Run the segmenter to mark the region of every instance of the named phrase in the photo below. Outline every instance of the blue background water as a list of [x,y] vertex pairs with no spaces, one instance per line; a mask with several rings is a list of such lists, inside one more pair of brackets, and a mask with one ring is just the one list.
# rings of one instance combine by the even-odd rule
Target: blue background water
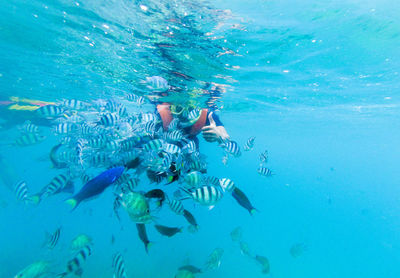
[[[201,80],[226,84],[228,89],[222,99],[220,116],[232,138],[242,143],[250,136],[256,136],[255,150],[229,162],[226,167],[221,163],[222,151],[218,146],[201,141],[201,151],[207,155],[211,174],[230,177],[244,190],[260,212],[251,217],[230,198],[226,197],[211,212],[202,207],[190,207],[202,227],[197,234],[184,233],[170,239],[163,238],[149,227],[149,238],[155,242],[148,256],[137,236],[134,224],[124,216],[122,232],[116,219],[112,217],[112,193],[108,192],[72,213],[62,204],[63,196],[55,197],[35,208],[15,203],[13,194],[3,187],[0,198],[7,204],[1,210],[0,277],[11,277],[28,264],[41,258],[50,259],[61,272],[70,256],[68,249],[71,239],[79,233],[87,233],[94,238],[94,250],[84,269],[83,277],[112,277],[111,255],[118,250],[124,253],[128,275],[134,277],[172,277],[179,266],[189,259],[192,264],[202,266],[208,254],[216,247],[224,248],[225,252],[220,269],[197,275],[201,277],[263,277],[254,261],[240,254],[238,246],[230,240],[229,232],[240,225],[251,252],[269,257],[272,277],[399,277],[400,271],[397,266],[400,260],[398,163],[399,121],[398,71],[399,61],[399,4],[393,1],[245,1],[194,4],[177,2],[177,7],[166,9],[166,2],[96,1],[77,2],[69,1],[2,1],[0,8],[0,75],[1,97],[16,96],[53,100],[64,98],[86,99],[111,96],[134,87],[147,75],[162,75],[172,83],[196,86],[197,82],[181,80],[170,72],[177,71]],[[25,148],[3,147],[1,152],[34,189],[38,190],[59,172],[49,168],[48,151],[54,142],[47,141],[39,145]],[[185,12],[192,16],[191,30],[175,31],[173,39],[163,35],[167,26],[171,26],[171,9],[180,16]],[[40,248],[46,231],[52,231],[61,224],[64,229],[57,250],[47,252]],[[270,155],[269,167],[277,174],[270,179],[257,175],[258,153],[268,148]],[[305,242],[309,248],[299,257],[294,259],[289,252],[290,247],[297,242]],[[160,216],[164,224],[181,225],[183,220],[166,212]],[[16,130],[2,131],[2,142],[8,142],[16,136]],[[167,54],[156,47],[157,43],[174,44]],[[140,11],[139,3],[154,8],[154,14],[147,14]],[[218,55],[231,48],[237,55]],[[109,244],[112,233],[117,237],[115,245]]]

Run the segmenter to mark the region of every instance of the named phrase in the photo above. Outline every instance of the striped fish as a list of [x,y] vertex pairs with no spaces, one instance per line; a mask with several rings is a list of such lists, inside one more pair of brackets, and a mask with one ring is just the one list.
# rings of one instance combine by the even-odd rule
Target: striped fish
[[88,175],[84,173],[80,176],[80,177],[82,184],[86,184],[90,179],[91,181],[91,177]]
[[39,115],[39,116],[47,118],[52,118],[60,116],[63,112],[63,110],[60,106],[54,105],[46,105],[41,107],[34,111]]
[[223,196],[223,195],[222,191],[218,189],[220,188],[213,186],[207,185],[195,189],[193,190],[189,190],[182,188],[182,190],[189,194],[192,199],[202,205],[209,206],[214,206]]
[[100,119],[100,124],[104,126],[108,127],[116,125],[119,121],[120,119],[118,114],[114,113],[106,113],[105,115],[104,113]]
[[107,136],[103,135],[102,135],[95,137],[88,140],[87,145],[94,148],[101,148],[105,146],[107,142]]
[[114,267],[114,273],[113,278],[127,278],[127,274],[126,274],[124,261],[122,256],[118,251],[113,257],[112,264],[113,269]]
[[16,139],[15,144],[18,146],[28,146],[40,143],[46,139],[46,137],[39,134],[33,133],[22,134],[19,138]]
[[227,192],[232,192],[234,190],[235,186],[234,182],[231,180],[227,178],[223,178],[219,180],[219,183],[222,189]]
[[152,113],[142,113],[141,116],[141,122],[144,123],[151,121],[153,122],[157,122],[158,120],[158,116],[156,114]]
[[113,209],[114,213],[118,220],[119,221],[121,221],[119,214],[119,209],[121,206],[122,202],[122,198],[118,195],[115,194],[115,198],[113,204]]
[[173,144],[167,143],[165,143],[163,147],[163,150],[168,153],[170,154],[174,154],[179,153],[181,152],[181,148],[180,150],[179,146]]
[[14,187],[15,195],[17,199],[18,200],[25,203],[28,198],[28,189],[25,181],[19,181]]
[[130,101],[134,102],[138,105],[141,106],[145,101],[145,99],[141,96],[139,96],[133,93],[130,93],[126,95],[127,100]]
[[120,142],[116,140],[111,140],[113,141],[108,141],[105,146],[107,150],[112,151],[116,151],[120,149]]
[[77,130],[77,126],[73,123],[60,123],[54,127],[54,132],[57,134],[68,134],[73,132]]
[[182,148],[184,152],[189,153],[189,154],[195,152],[197,148],[196,143],[194,141],[190,140],[190,142],[183,146],[185,147]]
[[144,128],[145,133],[151,136],[154,136],[156,125],[154,121],[149,121],[145,123]]
[[72,273],[78,276],[81,276],[83,272],[82,266],[90,255],[91,255],[92,251],[89,245],[88,245],[84,247],[75,255],[76,256],[67,263],[67,268],[66,272],[62,273],[57,277],[64,277]]
[[94,133],[94,127],[89,125],[86,123],[82,123],[79,127],[79,132],[83,135],[90,135]]
[[143,146],[143,149],[146,151],[150,151],[152,150],[157,151],[161,149],[165,143],[165,141],[161,139],[157,139],[150,141]]
[[64,174],[60,174],[56,176],[50,181],[50,182],[44,189],[42,195],[41,193],[41,198],[45,198],[60,192],[66,192],[73,193],[73,185],[69,178],[65,175]]
[[246,151],[249,151],[253,149],[255,140],[255,137],[250,137],[246,142],[244,146],[243,145],[243,149]]
[[180,130],[176,129],[168,132],[164,135],[164,138],[168,141],[176,142],[181,140],[183,137],[183,132]]
[[261,175],[267,177],[268,177],[273,175],[272,171],[269,168],[261,166],[259,167],[257,172]]
[[179,120],[180,119],[175,118],[169,123],[168,128],[168,130],[176,130],[178,128]]
[[33,124],[29,121],[25,121],[25,123],[21,126],[19,126],[19,130],[22,132],[27,133],[38,133],[39,131],[39,127]]
[[189,186],[190,187],[195,187],[199,186],[202,182],[203,181],[203,177],[201,173],[197,171],[192,171],[186,175],[184,179],[185,181]]
[[260,163],[267,163],[268,161],[268,151],[266,150],[259,155],[260,161]]
[[216,186],[219,186],[220,184],[220,179],[214,176],[208,176],[205,181],[208,185],[209,184]]
[[56,231],[52,234],[50,234],[46,233],[46,237],[44,245],[45,246],[50,249],[54,249],[58,242],[60,235],[61,231],[61,227],[60,227],[56,229]]
[[127,151],[131,150],[136,147],[141,140],[142,139],[138,136],[133,136],[129,138],[128,138],[121,142],[121,150],[123,151]]
[[229,141],[222,144],[221,145],[225,150],[227,153],[232,155],[236,157],[239,157],[241,154],[240,148],[237,142],[233,141]]
[[193,124],[200,118],[201,110],[197,108],[196,108],[192,110],[191,110],[188,115],[188,119],[190,124]]
[[184,208],[182,202],[178,200],[173,200],[168,202],[170,209],[174,212],[179,215],[183,215],[184,211]]
[[70,109],[78,110],[85,109],[87,105],[87,104],[79,100],[73,99],[67,99],[62,102],[62,104],[63,106]]

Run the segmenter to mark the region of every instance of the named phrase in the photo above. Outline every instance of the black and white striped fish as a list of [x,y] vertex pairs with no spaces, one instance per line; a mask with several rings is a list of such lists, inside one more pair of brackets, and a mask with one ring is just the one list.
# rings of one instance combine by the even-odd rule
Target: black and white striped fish
[[181,152],[181,148],[180,150],[179,146],[175,145],[176,144],[165,143],[163,147],[163,150],[168,153],[170,154],[174,154],[179,153]]
[[112,141],[108,141],[105,146],[107,150],[112,151],[116,151],[120,149],[120,142],[116,140],[110,140]]
[[151,136],[154,136],[156,125],[154,121],[149,121],[145,123],[144,128],[145,133]]
[[214,176],[207,176],[205,180],[205,181],[207,184],[211,184],[215,186],[219,186],[220,184],[220,179]]
[[55,232],[51,234],[46,233],[46,236],[45,241],[43,246],[45,246],[50,249],[54,249],[58,242],[60,235],[61,231],[61,227],[58,227]]
[[138,105],[141,106],[145,101],[145,99],[141,96],[139,96],[133,93],[130,93],[126,95],[127,100],[134,102]]
[[145,144],[143,147],[145,151],[150,151],[152,150],[157,151],[161,149],[165,143],[165,141],[161,139],[154,139],[156,140],[152,140]]
[[33,124],[28,120],[29,121],[25,121],[25,123],[21,126],[19,126],[19,130],[24,133],[38,133],[39,131],[39,127]]
[[127,278],[127,274],[126,274],[124,261],[122,256],[118,251],[113,257],[112,264],[113,269],[114,267],[114,273],[113,278]]
[[197,148],[196,145],[196,143],[192,140],[190,140],[187,144],[182,147],[184,148],[182,148],[184,152],[189,153],[189,154],[195,152]]
[[183,205],[181,201],[177,200],[174,199],[174,200],[168,202],[170,209],[174,212],[179,215],[183,215],[184,211],[184,209]]
[[261,166],[258,169],[258,173],[263,176],[268,177],[273,175],[272,171],[269,168]]
[[87,104],[79,100],[73,99],[67,99],[62,102],[62,104],[63,106],[70,109],[79,110],[83,109],[87,107]]
[[34,111],[40,116],[46,118],[52,118],[60,116],[63,112],[63,110],[60,106],[54,105],[46,105],[41,107]]
[[222,143],[221,146],[225,149],[226,153],[230,154],[236,157],[240,156],[241,154],[240,148],[237,142],[233,141],[227,141],[229,142]]
[[178,128],[179,120],[180,119],[175,118],[169,123],[168,128],[168,130],[176,130]]
[[260,161],[260,163],[267,163],[268,161],[268,151],[266,150],[259,155]]
[[37,144],[45,140],[46,138],[46,137],[36,133],[27,133],[20,136],[20,137],[16,139],[15,144],[22,147]]
[[235,185],[233,181],[227,178],[224,178],[220,179],[220,185],[224,191],[228,192],[232,192],[235,188]]
[[54,132],[57,134],[68,134],[73,132],[77,130],[77,126],[73,123],[60,123],[54,127]]
[[26,202],[28,198],[28,189],[25,181],[19,181],[14,187],[15,195],[17,199],[18,200],[22,202]]
[[63,273],[58,275],[57,277],[64,277],[72,273],[78,276],[81,276],[83,272],[83,268],[82,270],[83,265],[92,252],[91,248],[88,244],[87,246],[83,247],[75,256],[73,259],[69,260],[67,264],[67,268],[66,272]]
[[202,205],[209,206],[214,206],[223,196],[223,192],[218,187],[209,185],[199,187],[193,190],[188,190],[184,188],[181,189],[188,194],[189,194],[192,199]]
[[64,192],[73,193],[74,189],[73,184],[68,177],[64,174],[60,174],[56,176],[50,181],[50,182],[44,189],[42,195],[41,193],[41,198],[44,198],[55,194],[60,192]]
[[250,137],[246,142],[244,146],[243,145],[243,149],[246,151],[249,151],[253,149],[255,140],[255,137]]
[[158,118],[156,114],[152,113],[142,113],[141,116],[141,122],[144,123],[151,121],[156,122],[158,121]]
[[118,114],[114,113],[106,113],[105,115],[104,113],[100,119],[100,124],[104,126],[108,127],[116,125],[119,121],[120,119]]
[[188,119],[191,124],[193,124],[200,118],[201,110],[197,108],[196,108],[192,110],[191,110],[188,115]]
[[181,130],[177,129],[167,132],[164,136],[165,140],[175,142],[179,141],[183,138],[183,134]]

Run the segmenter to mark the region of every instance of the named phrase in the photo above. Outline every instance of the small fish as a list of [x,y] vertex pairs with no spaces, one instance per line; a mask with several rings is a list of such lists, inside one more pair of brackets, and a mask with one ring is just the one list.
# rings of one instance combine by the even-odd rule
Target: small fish
[[40,143],[46,139],[46,137],[39,134],[33,133],[22,134],[19,138],[16,139],[15,144],[15,145],[23,147],[26,146],[28,146]]
[[223,196],[223,194],[221,190],[214,186],[206,185],[208,186],[203,186],[195,189],[193,190],[189,190],[182,188],[182,190],[188,194],[195,201],[202,205],[209,206],[214,206]]
[[71,241],[71,245],[70,247],[71,251],[77,251],[83,249],[83,248],[92,244],[92,238],[85,234],[81,234],[77,236]]
[[260,161],[260,163],[267,163],[268,161],[268,151],[266,150],[259,155]]
[[307,245],[304,243],[296,243],[291,246],[290,250],[289,250],[292,257],[295,258],[296,258],[302,255],[307,249]]
[[28,189],[25,181],[19,181],[14,187],[15,195],[18,201],[25,202],[28,200]]
[[192,265],[186,265],[179,267],[178,270],[185,270],[189,271],[193,273],[202,273],[202,270],[199,268]]
[[262,273],[264,274],[268,274],[270,271],[270,265],[269,261],[266,257],[258,255],[256,255],[255,258],[256,261],[261,265],[262,269]]
[[99,124],[104,125],[102,126],[108,127],[116,125],[119,121],[120,119],[118,114],[114,113],[105,113],[100,119],[100,120]]
[[113,203],[113,209],[114,213],[118,220],[119,221],[121,221],[119,214],[119,209],[121,206],[122,198],[118,195],[116,195]]
[[45,105],[35,110],[36,114],[37,114],[42,117],[47,118],[52,118],[60,116],[63,112],[63,110],[60,106],[52,105]]
[[191,110],[188,115],[188,118],[189,122],[191,125],[195,123],[200,117],[202,110],[197,108],[196,108],[192,110]]
[[55,232],[51,234],[46,233],[46,238],[44,243],[43,246],[45,246],[50,249],[54,249],[58,242],[60,235],[61,231],[61,227],[58,227]]
[[83,272],[83,271],[82,267],[84,263],[91,254],[92,252],[91,247],[87,245],[88,246],[83,247],[74,257],[74,258],[68,261],[67,266],[67,270],[64,272],[58,275],[57,277],[64,277],[72,273],[73,274],[77,276],[81,276]]
[[170,237],[171,237],[178,233],[182,232],[182,228],[180,227],[171,227],[160,225],[154,225],[154,226],[159,233],[165,236]]
[[236,201],[252,215],[253,214],[257,211],[257,209],[253,207],[253,206],[250,201],[244,193],[238,188],[236,186],[232,192],[232,195]]
[[273,172],[268,168],[260,166],[257,172],[261,175],[267,177],[269,177],[273,175]]
[[247,151],[251,151],[253,149],[255,140],[255,137],[250,137],[246,142],[244,146],[243,147],[244,150]]
[[238,157],[242,155],[241,154],[240,148],[237,142],[233,141],[228,141],[226,142],[221,144],[221,145],[224,149],[227,154],[230,154],[234,156],[234,157]]
[[125,269],[125,264],[122,256],[121,253],[117,252],[119,253],[114,254],[112,261],[112,266],[114,269],[114,273],[113,278],[127,278],[127,275]]
[[72,133],[76,131],[77,130],[77,126],[73,123],[60,123],[54,127],[54,132],[59,135]]
[[206,268],[210,270],[211,269],[215,269],[219,268],[221,264],[221,260],[224,253],[224,250],[221,248],[217,248],[212,251],[212,253],[208,256],[208,260],[206,262]]
[[60,169],[65,168],[69,165],[65,162],[59,161],[59,157],[58,157],[57,153],[59,149],[59,148],[63,146],[62,144],[58,144],[54,146],[53,146],[51,150],[49,155],[50,159],[51,163],[52,161],[52,166],[57,169]]
[[138,232],[139,237],[144,244],[145,246],[146,253],[148,253],[148,251],[149,247],[153,244],[149,241],[147,234],[145,224],[139,223],[136,224],[136,225]]
[[125,167],[116,167],[105,171],[100,174],[88,182],[82,187],[80,191],[71,198],[65,201],[70,204],[73,210],[83,201],[96,196],[102,193],[106,188],[112,184],[121,176],[125,169]]
[[38,133],[39,131],[39,127],[31,123],[31,121],[27,120],[29,121],[25,121],[23,125],[18,127],[21,132],[26,133]]
[[233,230],[232,230],[230,234],[232,241],[237,242],[241,241],[242,237],[242,228],[239,226],[237,227]]
[[181,201],[177,200],[173,200],[168,202],[170,209],[174,212],[179,215],[183,215],[184,211],[183,205]]
[[88,106],[87,103],[85,103],[79,100],[73,99],[67,99],[62,102],[62,104],[63,106],[70,109],[79,110],[85,109]]
[[178,271],[174,277],[175,278],[195,278],[195,277],[194,273],[190,271],[185,269],[180,269],[182,270],[178,270]]
[[223,178],[219,180],[219,183],[222,188],[225,192],[231,192],[235,189],[235,185],[233,181],[227,178]]
[[184,209],[183,211],[183,215],[185,218],[191,225],[195,230],[198,230],[199,226],[197,223],[196,219],[194,217],[188,210]]
[[246,255],[251,257],[250,249],[247,243],[243,241],[240,241],[240,250],[243,255]]
[[198,187],[203,181],[203,176],[201,172],[197,171],[192,171],[187,174],[186,175],[184,179],[187,184],[190,187]]
[[36,262],[31,264],[14,276],[14,278],[33,278],[50,277],[50,266],[49,262],[45,261],[38,261]]

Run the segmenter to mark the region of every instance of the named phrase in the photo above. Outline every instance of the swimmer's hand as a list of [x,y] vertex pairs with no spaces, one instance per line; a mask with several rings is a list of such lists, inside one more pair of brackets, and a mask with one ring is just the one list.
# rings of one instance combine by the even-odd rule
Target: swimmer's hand
[[216,124],[212,116],[213,112],[211,112],[208,116],[209,121],[210,125],[202,127],[202,133],[205,140],[209,142],[213,142],[217,141],[221,143],[227,140],[229,140],[229,136],[224,127],[225,126],[216,126]]

